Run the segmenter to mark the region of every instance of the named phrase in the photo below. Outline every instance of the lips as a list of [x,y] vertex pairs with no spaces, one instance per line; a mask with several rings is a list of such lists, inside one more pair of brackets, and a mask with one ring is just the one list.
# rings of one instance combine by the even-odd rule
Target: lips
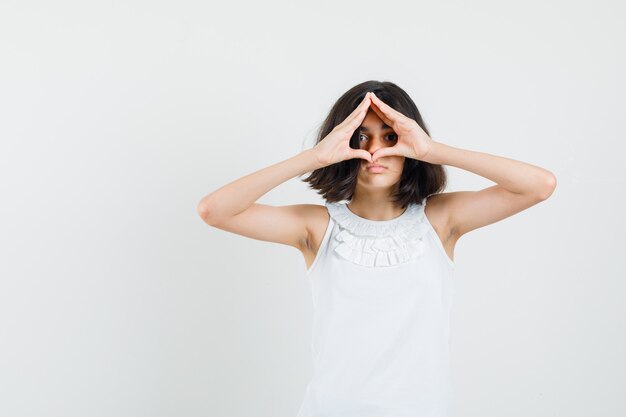
[[381,165],[378,165],[374,164],[372,165],[368,165],[366,168],[367,171],[373,173],[381,173],[385,171],[386,171],[387,168]]

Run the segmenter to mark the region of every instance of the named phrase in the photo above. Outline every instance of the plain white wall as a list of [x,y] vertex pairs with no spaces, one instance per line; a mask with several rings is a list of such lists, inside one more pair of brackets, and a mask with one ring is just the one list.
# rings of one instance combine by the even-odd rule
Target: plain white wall
[[[369,79],[392,80],[414,98],[435,140],[454,146],[505,156],[545,167],[557,175],[558,187],[549,200],[503,221],[472,232],[461,239],[455,251],[456,277],[452,326],[452,361],[455,392],[452,416],[622,416],[626,414],[626,303],[624,163],[625,27],[622,1],[554,1],[478,2],[255,2],[147,1],[87,2],[3,1],[0,7],[0,175],[1,209],[0,316],[0,416],[269,416],[295,417],[310,375],[310,323],[312,307],[303,257],[294,248],[252,240],[206,226],[195,212],[199,198],[234,179],[290,157],[312,145],[315,132],[334,101],[351,86]],[[266,204],[323,203],[319,196],[296,177],[259,199]],[[493,184],[475,174],[449,167],[450,191],[479,189]]]

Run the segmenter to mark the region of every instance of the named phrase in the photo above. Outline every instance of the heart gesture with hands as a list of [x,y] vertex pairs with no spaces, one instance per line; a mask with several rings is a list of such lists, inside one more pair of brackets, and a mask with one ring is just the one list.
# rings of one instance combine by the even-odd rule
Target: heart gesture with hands
[[372,155],[366,149],[357,149],[351,148],[349,142],[356,129],[361,125],[370,107],[371,101],[371,93],[368,92],[361,102],[343,122],[339,124],[313,148],[314,153],[318,161],[324,166],[334,164],[349,159],[360,158],[372,163]]
[[394,109],[382,101],[373,93],[371,93],[372,104],[372,108],[380,118],[382,120],[393,129],[398,136],[397,141],[393,146],[380,148],[371,155],[374,162],[382,157],[395,155],[402,156],[418,160],[423,160],[433,148],[433,141],[425,131],[421,128],[417,122]]

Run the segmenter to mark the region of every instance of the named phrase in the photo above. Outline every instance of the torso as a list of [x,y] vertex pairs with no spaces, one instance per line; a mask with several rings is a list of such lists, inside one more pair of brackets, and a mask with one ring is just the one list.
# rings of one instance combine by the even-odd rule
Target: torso
[[[446,224],[445,217],[442,210],[442,202],[440,199],[441,194],[436,194],[429,197],[424,213],[435,230],[444,247],[446,252],[450,259],[454,261],[454,248],[458,238],[451,231],[451,226]],[[325,205],[318,205],[316,210],[311,211],[313,214],[310,221],[310,232],[309,241],[301,250],[304,257],[307,269],[311,266],[316,256],[329,220],[329,215]]]

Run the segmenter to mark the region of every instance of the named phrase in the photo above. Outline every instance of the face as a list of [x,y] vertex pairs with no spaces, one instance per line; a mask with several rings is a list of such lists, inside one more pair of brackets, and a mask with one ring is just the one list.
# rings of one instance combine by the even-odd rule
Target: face
[[[376,162],[371,163],[365,160],[360,160],[362,161],[357,179],[359,185],[367,187],[386,188],[392,187],[400,180],[403,168],[405,156],[387,156],[378,159]],[[359,142],[360,148],[369,151],[372,155],[378,148],[394,146],[397,142],[397,136],[393,129],[385,124],[374,111],[369,110],[360,127],[359,132]],[[382,167],[367,168],[371,165],[382,165]]]

